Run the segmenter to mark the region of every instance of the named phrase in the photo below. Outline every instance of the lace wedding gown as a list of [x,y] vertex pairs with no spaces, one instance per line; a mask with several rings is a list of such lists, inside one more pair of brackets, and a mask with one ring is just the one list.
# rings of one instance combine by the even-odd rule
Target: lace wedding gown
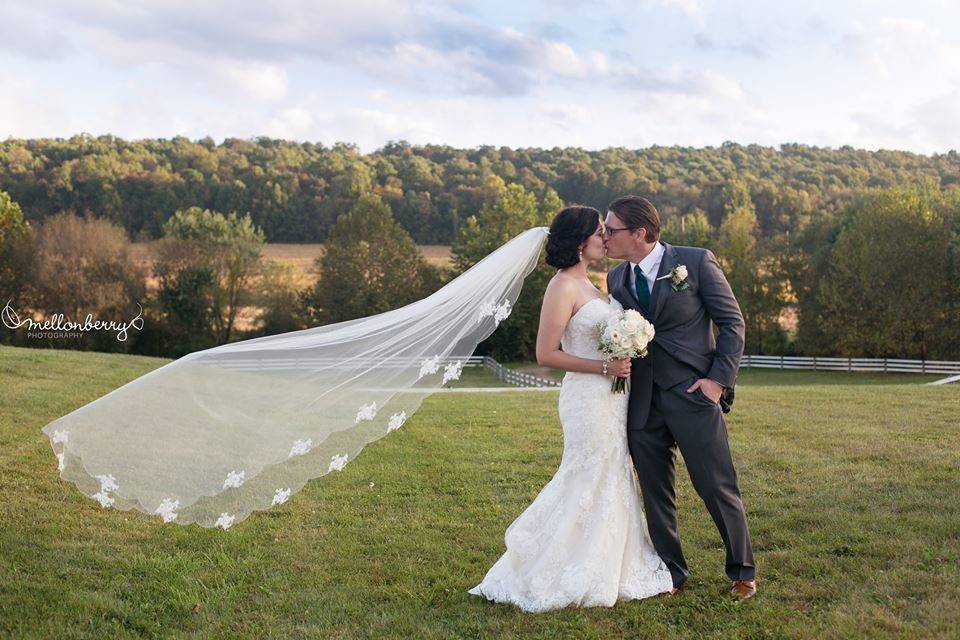
[[[612,394],[611,378],[595,374],[569,372],[564,376],[559,397],[559,415],[563,431],[563,453],[558,471],[524,512],[505,531],[506,550],[476,587],[468,591],[497,602],[512,603],[531,613],[569,606],[611,606],[618,600],[640,599],[671,590],[671,574],[654,549],[648,535],[635,471],[627,446],[626,421],[628,394]],[[560,342],[565,353],[598,360],[596,325],[613,310],[622,308],[618,301],[597,298],[583,305],[570,319]]]

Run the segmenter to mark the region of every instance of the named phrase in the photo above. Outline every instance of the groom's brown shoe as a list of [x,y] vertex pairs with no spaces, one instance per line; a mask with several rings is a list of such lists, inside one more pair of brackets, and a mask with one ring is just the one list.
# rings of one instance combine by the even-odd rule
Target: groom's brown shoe
[[756,593],[756,584],[754,580],[735,580],[732,584],[730,595],[743,600],[753,597]]
[[671,590],[662,593],[661,596],[664,597],[671,597],[676,595],[682,591],[685,587],[687,583],[686,579],[685,581],[676,586],[672,587]]

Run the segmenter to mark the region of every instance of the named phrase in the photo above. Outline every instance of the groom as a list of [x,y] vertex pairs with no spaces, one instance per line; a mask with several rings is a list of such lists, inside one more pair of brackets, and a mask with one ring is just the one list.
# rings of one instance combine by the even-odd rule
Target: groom
[[[755,595],[755,567],[745,514],[730,453],[724,416],[733,402],[735,381],[744,346],[744,323],[740,308],[712,252],[701,248],[672,246],[659,240],[661,225],[657,210],[649,200],[634,195],[617,198],[608,206],[603,243],[609,257],[626,259],[607,274],[607,289],[624,307],[638,310],[656,327],[647,357],[633,361],[627,425],[629,447],[641,484],[648,528],[654,547],[671,571],[675,594],[690,575],[682,551],[677,525],[674,482],[676,448],[681,452],[695,488],[717,526],[726,549],[726,575],[732,580],[731,595],[745,599]],[[720,329],[715,339],[711,324]]]

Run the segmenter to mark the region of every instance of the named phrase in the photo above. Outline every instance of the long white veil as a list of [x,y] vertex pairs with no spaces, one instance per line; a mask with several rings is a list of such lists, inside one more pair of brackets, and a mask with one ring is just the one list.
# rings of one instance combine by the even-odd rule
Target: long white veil
[[118,510],[134,509],[161,517],[165,522],[227,528],[253,513],[284,502],[310,479],[344,467],[365,445],[400,427],[417,409],[425,396],[459,375],[464,361],[510,312],[526,277],[536,266],[548,228],[536,227],[521,233],[430,296],[396,310],[330,325],[227,344],[189,354],[157,369],[46,425],[42,431],[50,437],[62,479],[72,482],[84,494]]

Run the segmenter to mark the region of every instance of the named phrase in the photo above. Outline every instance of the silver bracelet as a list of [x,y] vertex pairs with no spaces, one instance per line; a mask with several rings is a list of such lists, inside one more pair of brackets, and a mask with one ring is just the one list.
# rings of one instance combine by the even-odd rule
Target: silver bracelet
[[602,361],[602,375],[606,376],[608,373],[608,362],[606,361]]

